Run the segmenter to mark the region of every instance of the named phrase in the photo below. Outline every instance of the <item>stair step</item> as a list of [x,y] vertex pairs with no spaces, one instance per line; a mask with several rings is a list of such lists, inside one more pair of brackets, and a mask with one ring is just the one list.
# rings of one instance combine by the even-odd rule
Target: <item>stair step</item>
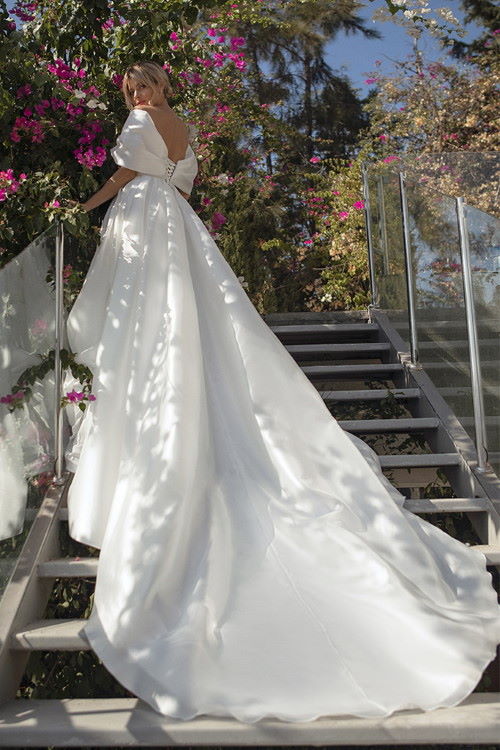
[[357,390],[318,390],[318,392],[325,402],[332,401],[344,402],[359,401],[383,400],[391,396],[399,400],[408,399],[416,399],[420,398],[420,390],[417,388],[381,389]]
[[440,423],[438,418],[397,418],[395,419],[377,419],[355,420],[343,420],[339,421],[339,425],[345,430],[349,432],[360,433],[391,433],[400,432],[405,433],[438,428]]
[[53,650],[68,651],[83,650],[91,650],[90,645],[81,631],[88,620],[82,619],[40,619],[31,623],[12,635],[12,649],[26,651]]
[[74,699],[13,699],[0,707],[0,745],[4,746],[105,747],[135,746],[166,747],[197,745],[224,746],[309,746],[362,745],[369,747],[383,745],[444,743],[459,744],[496,743],[500,734],[500,693],[486,692],[473,692],[457,706],[440,708],[434,711],[410,710],[397,711],[387,717],[366,718],[346,715],[320,718],[310,722],[287,722],[266,718],[254,723],[244,723],[232,718],[201,715],[186,721],[164,716],[138,698]]
[[85,558],[61,558],[49,560],[39,564],[37,570],[39,577],[46,578],[71,577],[95,577],[97,573],[99,557],[87,557]]
[[268,326],[278,336],[286,335],[287,337],[290,335],[295,336],[299,335],[308,336],[322,334],[329,334],[333,333],[345,336],[360,334],[372,335],[378,331],[378,325],[375,323],[344,323],[327,322],[323,323],[312,323],[281,325],[277,324]]
[[471,545],[471,548],[481,552],[486,556],[488,565],[496,566],[500,566],[500,547],[491,545]]
[[313,379],[349,378],[358,379],[365,379],[371,377],[385,377],[394,373],[401,373],[404,369],[403,365],[399,363],[390,363],[386,364],[368,364],[346,365],[318,365],[302,366],[301,368],[305,375]]
[[409,498],[405,500],[404,508],[414,513],[431,513],[454,512],[486,512],[490,509],[490,504],[487,498],[480,497],[478,498]]
[[384,455],[378,456],[381,464],[382,468],[386,469],[393,468],[424,468],[431,467],[452,466],[459,465],[461,460],[459,454],[455,453],[439,453],[435,454],[420,454],[412,455],[408,454],[398,455]]
[[304,358],[322,354],[327,354],[331,357],[340,358],[368,358],[371,356],[379,356],[390,352],[391,348],[390,343],[323,343],[301,344],[287,344],[285,347],[292,356]]

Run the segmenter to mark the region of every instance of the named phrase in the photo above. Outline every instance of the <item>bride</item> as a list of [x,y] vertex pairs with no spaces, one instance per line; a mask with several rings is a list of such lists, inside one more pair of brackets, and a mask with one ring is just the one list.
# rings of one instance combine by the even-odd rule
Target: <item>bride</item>
[[138,62],[125,71],[122,90],[129,113],[111,154],[119,169],[82,207],[88,211],[113,197],[102,224],[100,243],[67,321],[68,340],[78,359],[92,369],[94,399],[75,422],[66,453],[67,468],[75,472],[68,494],[69,527],[72,538],[100,549],[93,609],[83,630],[93,650],[119,682],[162,714],[185,720],[204,713],[253,723],[266,716],[297,723],[328,715],[387,716],[398,710],[455,706],[471,693],[500,643],[500,606],[483,556],[402,507],[404,499],[384,476],[369,446],[342,430],[298,365],[262,319],[188,200],[198,167],[185,124],[167,103],[172,89],[163,67],[151,62]]

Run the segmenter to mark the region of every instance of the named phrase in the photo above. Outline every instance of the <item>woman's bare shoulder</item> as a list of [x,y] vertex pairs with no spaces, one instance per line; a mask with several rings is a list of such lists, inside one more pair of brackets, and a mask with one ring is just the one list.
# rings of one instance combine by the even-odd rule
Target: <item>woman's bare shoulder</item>
[[134,109],[140,109],[148,112],[152,117],[155,122],[163,123],[172,125],[174,123],[179,126],[183,125],[187,127],[183,119],[173,110],[164,110],[148,104],[139,104],[134,107]]

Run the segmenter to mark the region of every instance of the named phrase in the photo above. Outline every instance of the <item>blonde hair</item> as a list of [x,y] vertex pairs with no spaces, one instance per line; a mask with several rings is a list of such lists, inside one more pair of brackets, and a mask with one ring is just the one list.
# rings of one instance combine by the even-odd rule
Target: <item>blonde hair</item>
[[130,77],[134,78],[139,82],[151,87],[155,91],[163,94],[167,98],[174,93],[168,76],[166,72],[159,64],[149,61],[139,61],[128,67],[125,71],[122,83],[122,91],[125,99],[126,105],[129,110],[133,109],[134,105],[128,87],[128,82]]

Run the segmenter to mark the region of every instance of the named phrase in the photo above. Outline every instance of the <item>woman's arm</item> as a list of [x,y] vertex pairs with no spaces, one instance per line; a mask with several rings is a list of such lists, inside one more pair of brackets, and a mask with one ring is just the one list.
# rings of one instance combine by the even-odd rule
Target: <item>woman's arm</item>
[[120,189],[136,176],[138,172],[125,167],[119,167],[116,171],[99,190],[84,203],[82,204],[82,208],[87,212],[95,208],[116,195]]

